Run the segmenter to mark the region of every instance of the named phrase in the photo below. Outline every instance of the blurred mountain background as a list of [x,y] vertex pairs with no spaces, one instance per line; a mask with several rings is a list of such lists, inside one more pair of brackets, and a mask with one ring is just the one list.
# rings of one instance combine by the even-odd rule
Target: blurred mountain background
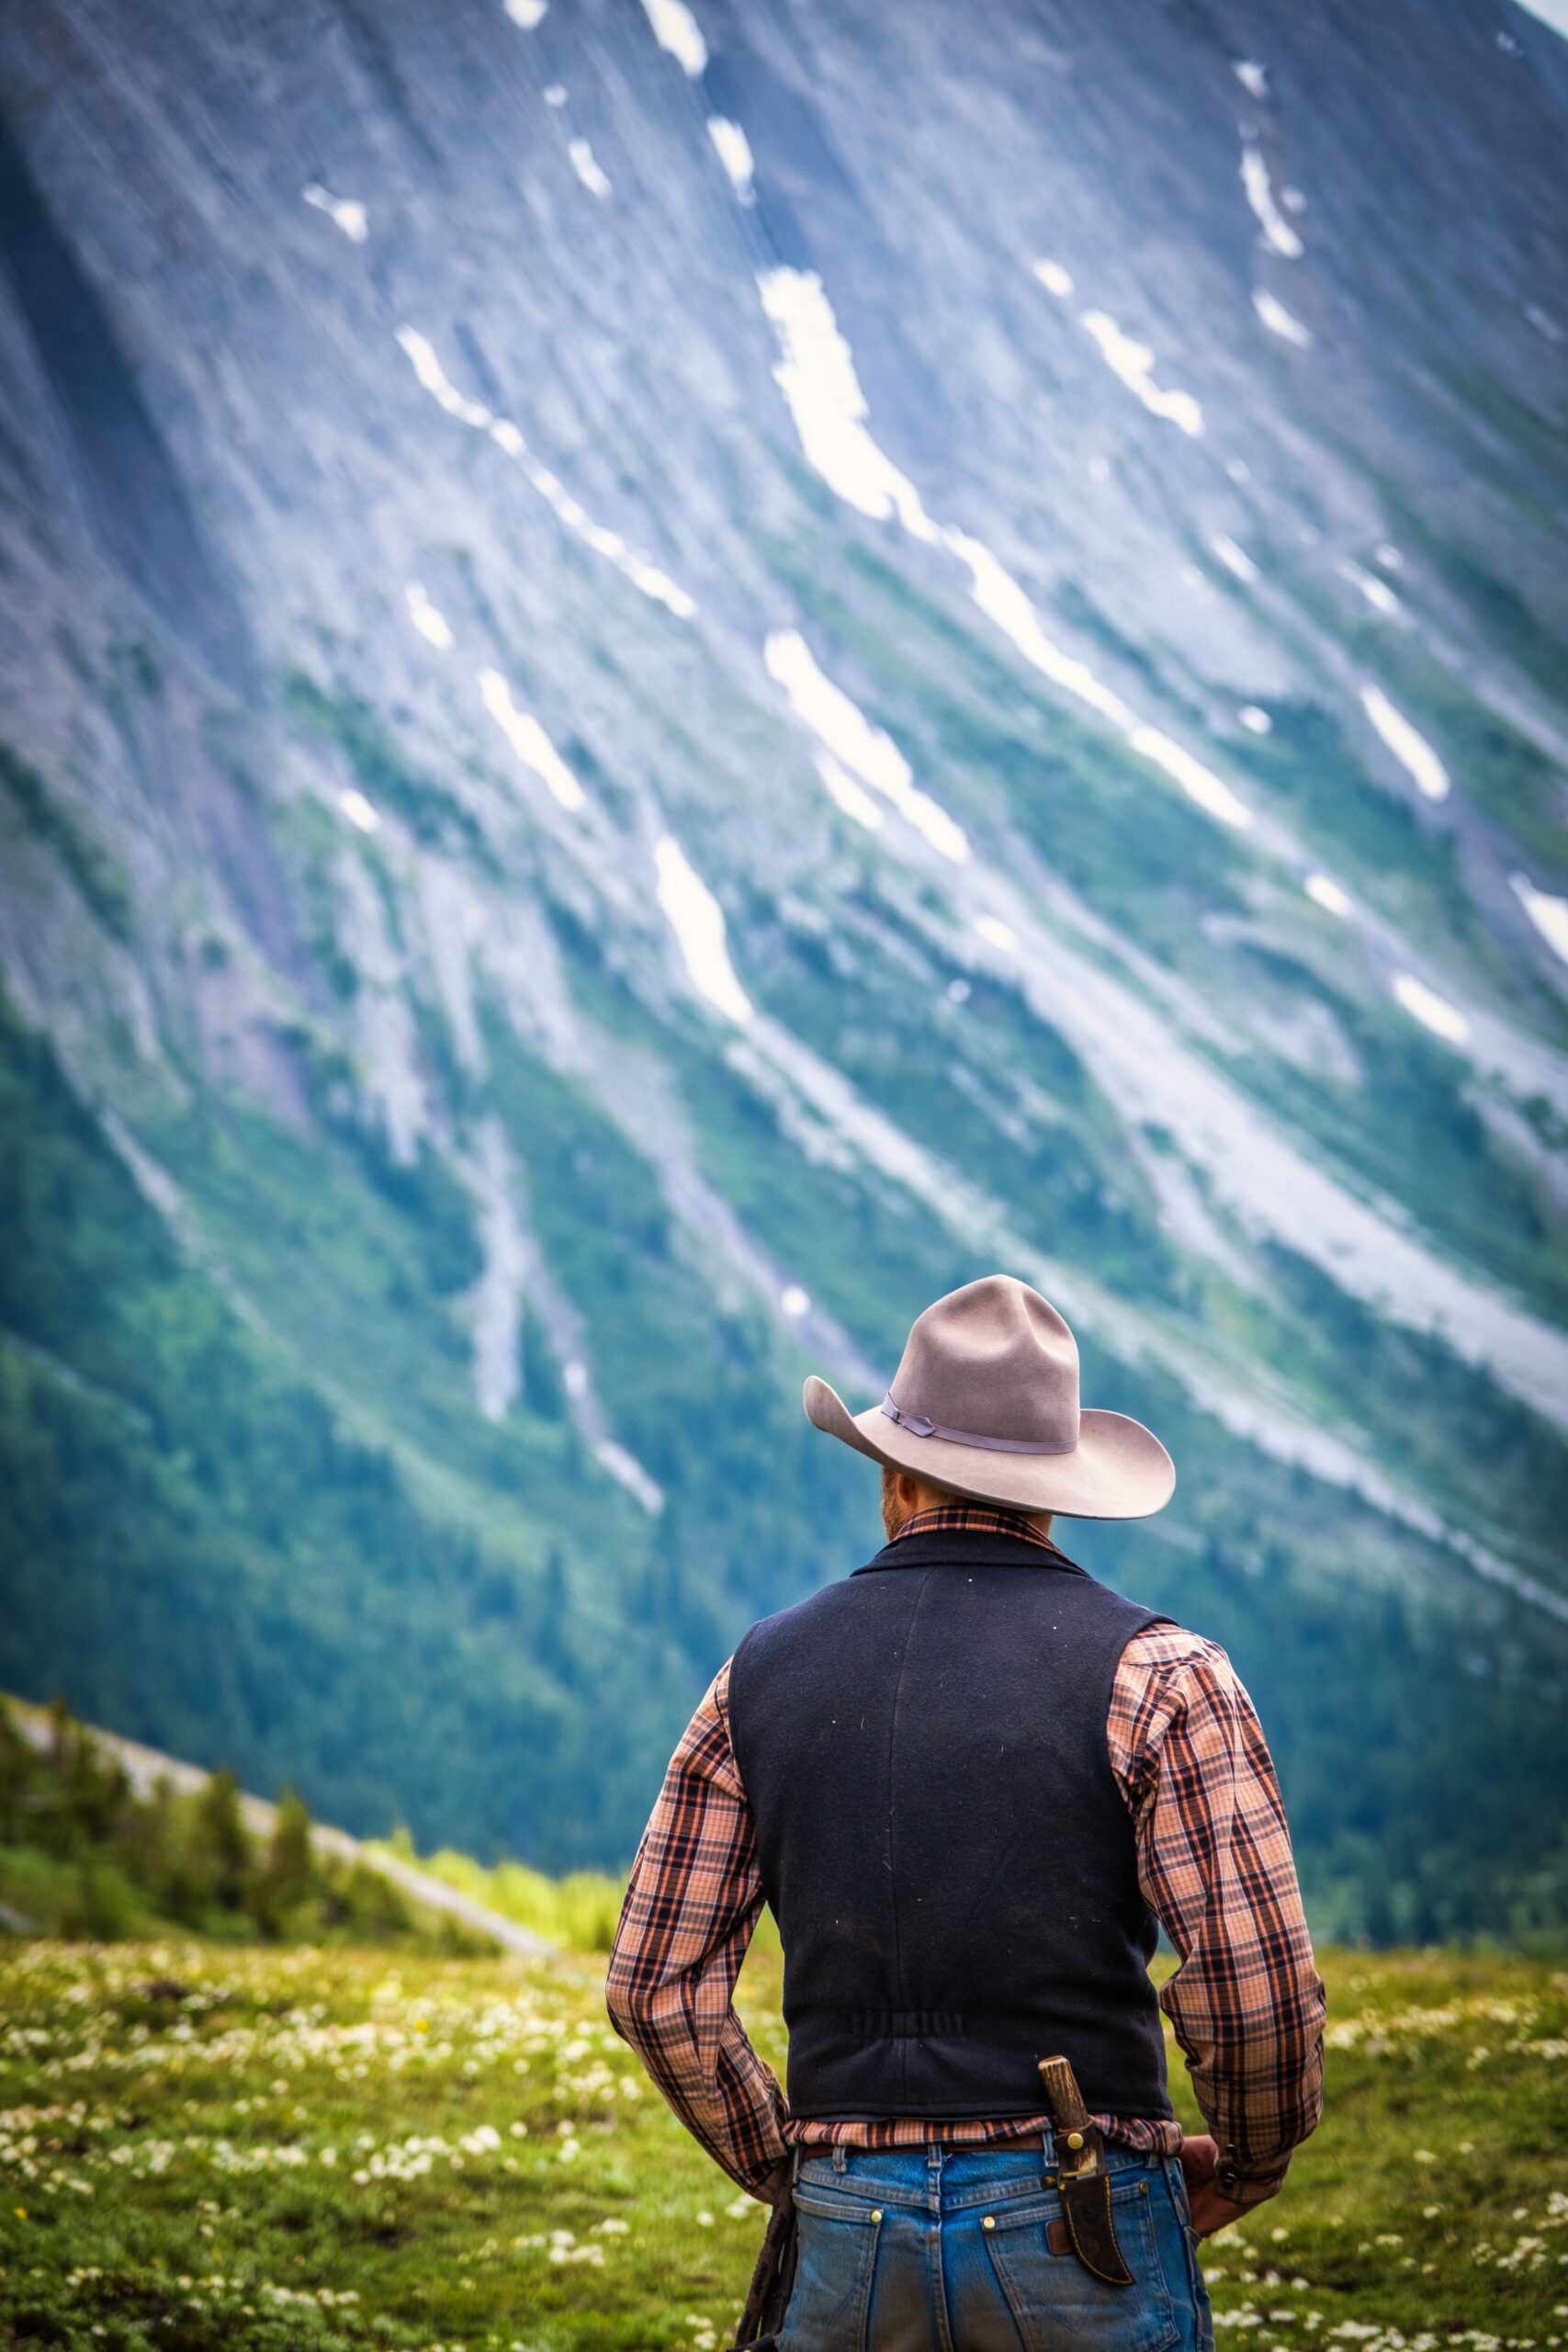
[[873,1474],[803,1423],[806,1369],[873,1402],[929,1298],[997,1265],[1039,1282],[1079,1330],[1088,1396],[1152,1421],[1179,1461],[1176,1501],[1148,1526],[1063,1530],[1084,1566],[1226,1642],[1266,1715],[1319,1926],[1373,1938],[1547,1932],[1568,1925],[1568,44],[1509,0],[32,0],[0,16],[0,1680],[375,1832],[562,1868],[626,1860],[685,1713],[746,1623],[866,1557],[878,1540]]

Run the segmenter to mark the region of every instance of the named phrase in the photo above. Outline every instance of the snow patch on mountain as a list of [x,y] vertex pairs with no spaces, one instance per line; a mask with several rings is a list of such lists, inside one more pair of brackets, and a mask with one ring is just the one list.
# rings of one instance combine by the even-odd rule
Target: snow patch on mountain
[[782,266],[760,274],[758,283],[762,307],[777,333],[784,356],[773,372],[788,404],[807,460],[837,493],[869,517],[883,521],[895,515],[913,537],[930,543],[939,536],[912,484],[875,442],[864,422],[870,413],[848,343],[840,334],[819,275]]
[[[1312,1257],[1340,1286],[1395,1321],[1438,1335],[1466,1360],[1489,1366],[1500,1382],[1561,1426],[1568,1427],[1568,1339],[1433,1250],[1416,1235],[1305,1155],[1210,1058],[1189,1045],[1146,990],[1134,988],[1077,947],[1065,922],[1043,924],[1021,887],[997,868],[976,870],[976,881],[1019,937],[1020,986],[1040,1017],[1066,1036],[1129,1125],[1164,1128],[1191,1168],[1201,1170],[1213,1201],[1224,1204],[1246,1231],[1269,1234]],[[1406,1009],[1441,1007],[1435,1018],[1464,1019],[1430,989],[1400,997]]]
[[736,195],[742,205],[750,207],[755,203],[754,175],[754,158],[745,132],[739,124],[727,118],[713,115],[706,120],[709,138]]
[[1153,379],[1154,350],[1124,333],[1110,314],[1098,309],[1084,312],[1081,322],[1113,373],[1155,417],[1172,423],[1190,437],[1201,437],[1205,429],[1201,407],[1196,398],[1188,392],[1162,388]]
[[1511,876],[1511,886],[1533,925],[1561,960],[1568,964],[1568,897],[1554,895],[1534,886],[1524,874]]
[[1329,876],[1319,872],[1314,872],[1307,876],[1303,884],[1306,896],[1325,911],[1340,919],[1348,919],[1353,911],[1353,902],[1342,887]]
[[689,77],[695,79],[705,72],[708,62],[707,45],[693,12],[683,0],[642,0],[648,18],[659,45],[673,57]]
[[1260,571],[1250,556],[1227,534],[1214,534],[1210,541],[1211,551],[1222,564],[1245,584],[1256,584],[1261,578]]
[[583,135],[575,135],[568,140],[568,154],[577,177],[588,191],[602,200],[609,199],[613,193],[612,184],[596,158],[591,141]]
[[575,813],[585,806],[586,797],[580,782],[560,756],[536,717],[517,707],[509,683],[500,672],[489,666],[479,673],[478,680],[484,707],[504,736],[520,762],[542,779],[560,808]]
[[378,810],[356,786],[342,790],[338,797],[338,808],[350,825],[362,833],[372,834],[378,831],[381,821]]
[[[910,764],[886,731],[870,722],[849,695],[824,673],[799,631],[788,630],[771,633],[764,645],[764,662],[771,676],[783,687],[795,716],[817,735],[832,759],[888,801],[897,812],[943,858],[959,865],[970,858],[970,845],[963,830],[941,805],[915,784]],[[829,781],[829,788],[852,815],[857,812]]]
[[1375,684],[1363,686],[1360,697],[1364,711],[1381,739],[1409,775],[1424,797],[1436,802],[1448,798],[1452,780],[1436,751]]
[[1413,974],[1399,972],[1393,978],[1391,990],[1396,1001],[1420,1024],[1444,1042],[1459,1046],[1470,1037],[1470,1024],[1464,1013]]
[[1359,593],[1373,608],[1387,617],[1394,617],[1403,609],[1400,598],[1387,582],[1348,559],[1339,566],[1341,576]]
[[1267,163],[1259,148],[1249,141],[1244,144],[1240,170],[1247,198],[1270,247],[1282,257],[1295,261],[1303,257],[1305,250],[1303,241],[1276,203]]
[[[819,277],[785,271],[773,273],[773,315],[790,356],[774,373],[790,403],[807,457],[841,497],[882,520],[895,514],[922,542],[937,541],[968,568],[973,597],[1032,666],[1118,726],[1134,750],[1171,776],[1197,805],[1226,825],[1244,830],[1253,822],[1251,812],[1230,787],[1193,754],[1134,714],[1080,659],[1067,654],[1046,636],[1025,591],[984,542],[958,528],[933,525],[916,490],[874,441],[850,345],[840,331]],[[905,812],[946,856],[957,854],[911,805]],[[1152,393],[1181,422],[1187,395]],[[1114,322],[1090,312],[1084,323],[1099,318],[1115,337]],[[1202,431],[1201,413],[1183,429]],[[798,666],[799,656],[791,650],[786,658]],[[843,748],[824,738],[842,759]],[[1153,356],[1131,346],[1146,363]]]
[[493,422],[492,412],[482,402],[472,401],[462,394],[448,378],[432,342],[419,330],[406,322],[396,329],[396,340],[409,360],[421,385],[451,417],[476,429],[488,429]]
[[1011,926],[999,917],[988,912],[983,912],[975,918],[973,927],[976,934],[1001,953],[1010,956],[1018,953],[1018,937]]
[[1261,323],[1272,334],[1299,349],[1313,348],[1314,338],[1310,330],[1297,318],[1267,288],[1254,289],[1252,300],[1255,311]]
[[865,830],[874,832],[879,831],[886,821],[885,811],[828,750],[819,747],[813,756],[817,770],[830,797],[842,812]]
[[337,198],[320,183],[310,182],[301,191],[303,202],[325,214],[350,242],[360,245],[367,241],[369,232],[367,209],[359,200]]
[[678,618],[691,619],[697,610],[694,600],[660,567],[627,545],[621,534],[595,521],[554,472],[533,454],[524,432],[512,417],[497,417],[485,403],[469,399],[450,380],[430,338],[406,323],[397,330],[397,339],[414,369],[418,380],[447,414],[472,428],[484,431],[503,454],[521,467],[528,481],[574,537],[614,565],[643,594],[669,608]]
[[1148,725],[1137,725],[1128,733],[1130,748],[1172,776],[1194,804],[1224,824],[1240,831],[1252,827],[1255,819],[1251,810],[1228,786],[1200,760],[1160,730]]
[[431,599],[423,583],[416,579],[407,583],[404,592],[405,602],[412,623],[421,636],[437,650],[450,650],[455,643],[455,635],[446,616]]
[[674,935],[691,981],[699,993],[727,1019],[744,1026],[752,1020],[754,1009],[737,976],[729,954],[723,911],[716,897],[691,864],[679,842],[668,832],[654,844],[658,902]]

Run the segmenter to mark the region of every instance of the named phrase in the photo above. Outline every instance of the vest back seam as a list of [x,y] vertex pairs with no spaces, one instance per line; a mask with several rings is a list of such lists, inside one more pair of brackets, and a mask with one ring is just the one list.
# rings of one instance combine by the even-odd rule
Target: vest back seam
[[[898,2007],[905,2007],[903,1965],[897,1899],[897,1873],[894,1850],[894,1767],[897,1746],[899,1713],[914,1625],[929,1584],[931,1570],[921,1576],[906,1623],[904,1641],[889,1717],[886,1784],[889,1894],[893,1930],[895,1980],[899,1995]],[[908,2050],[899,2052],[903,2091],[908,2092]]]

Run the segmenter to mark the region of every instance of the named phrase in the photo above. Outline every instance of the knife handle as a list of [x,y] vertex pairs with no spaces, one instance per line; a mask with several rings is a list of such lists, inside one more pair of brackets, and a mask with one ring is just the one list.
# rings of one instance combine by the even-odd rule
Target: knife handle
[[1090,2120],[1070,2061],[1065,2055],[1057,2055],[1037,2062],[1046,2102],[1058,2132],[1086,2130]]

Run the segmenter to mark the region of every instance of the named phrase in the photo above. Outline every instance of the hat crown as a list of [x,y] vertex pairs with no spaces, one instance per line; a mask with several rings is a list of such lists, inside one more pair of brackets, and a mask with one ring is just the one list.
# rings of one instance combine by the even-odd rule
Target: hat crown
[[928,1306],[912,1327],[889,1395],[902,1414],[919,1417],[936,1427],[1021,1447],[1064,1450],[1076,1446],[1079,1432],[1079,1377],[1077,1347],[1066,1321],[1039,1293],[1016,1277],[992,1274],[962,1286]]

